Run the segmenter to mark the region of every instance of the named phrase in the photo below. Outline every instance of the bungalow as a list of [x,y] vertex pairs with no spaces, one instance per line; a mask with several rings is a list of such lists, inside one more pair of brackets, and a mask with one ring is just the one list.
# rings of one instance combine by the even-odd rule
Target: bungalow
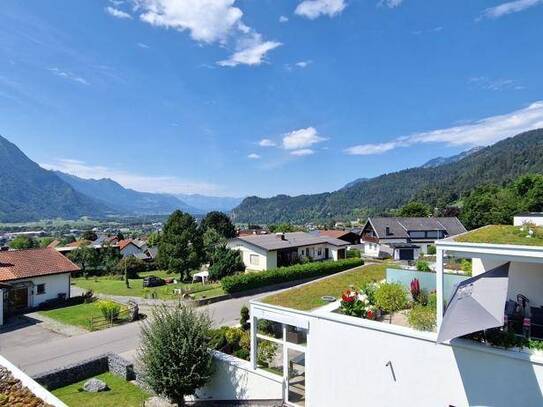
[[378,258],[390,257],[396,260],[415,260],[422,253],[427,253],[429,245],[434,244],[436,240],[454,236],[466,232],[465,226],[455,217],[370,217],[362,230],[362,239],[366,256]]
[[283,233],[260,235],[240,236],[229,241],[227,246],[232,249],[240,250],[242,254],[244,263],[248,269],[257,270],[261,271],[289,265],[294,263],[301,258],[307,258],[312,260],[343,259],[346,257],[346,252],[347,242],[332,237],[322,236],[316,236],[303,232],[295,232],[291,233]]
[[4,316],[13,313],[38,306],[45,301],[60,298],[70,298],[70,283],[71,273],[79,271],[79,267],[53,248],[34,249],[9,251],[0,251],[0,300],[0,326]]

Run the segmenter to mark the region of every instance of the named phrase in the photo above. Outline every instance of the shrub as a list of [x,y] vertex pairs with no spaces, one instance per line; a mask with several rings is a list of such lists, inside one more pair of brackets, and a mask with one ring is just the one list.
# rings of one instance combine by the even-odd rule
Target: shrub
[[428,245],[427,250],[427,254],[430,255],[436,255],[436,246],[434,245]]
[[418,330],[427,331],[431,331],[435,328],[436,322],[436,311],[435,307],[425,306],[417,304],[410,311],[408,315],[408,322],[410,326]]
[[277,350],[277,345],[271,342],[267,341],[261,341],[258,343],[257,358],[257,363],[263,367],[268,367],[273,360],[276,354]]
[[418,279],[416,279],[416,278],[412,280],[410,284],[410,291],[414,302],[419,302],[419,298],[421,293],[420,283]]
[[472,274],[472,263],[470,260],[466,259],[462,259],[460,265],[461,263],[461,268],[463,272],[467,275],[471,276]]
[[395,312],[406,308],[408,304],[407,293],[402,285],[395,283],[382,283],[377,289],[374,294],[376,306],[387,313]]
[[226,340],[228,345],[233,346],[234,346],[238,345],[240,340],[243,333],[242,329],[236,328],[230,328],[226,330],[225,335]]
[[247,306],[243,306],[240,311],[240,324],[242,328],[242,329],[247,330],[249,327],[250,312],[248,307]]
[[142,368],[142,378],[145,384],[157,394],[162,395],[181,406],[185,404],[184,399],[185,395],[192,395],[199,388],[204,386],[209,380],[213,372],[212,365],[212,356],[210,350],[210,332],[211,322],[209,316],[205,313],[183,305],[179,305],[174,308],[169,308],[165,306],[155,308],[152,317],[145,322],[142,328],[142,337],[139,357]]
[[105,319],[112,322],[118,319],[121,309],[121,305],[112,301],[105,300],[97,301],[97,306]]
[[351,249],[346,251],[346,257],[349,258],[360,258],[361,256],[361,252],[359,249],[355,248],[351,248]]
[[226,327],[222,327],[220,328],[211,330],[210,332],[209,341],[209,345],[211,349],[222,351],[227,344],[226,335],[226,331],[230,328]]
[[416,263],[416,267],[418,271],[425,272],[430,272],[431,270],[427,261],[422,260],[418,260]]
[[332,274],[362,265],[363,261],[360,259],[347,259],[338,261],[330,261],[301,264],[261,272],[247,273],[226,277],[221,280],[221,285],[225,292],[232,293],[254,289],[274,284],[303,279],[323,276]]

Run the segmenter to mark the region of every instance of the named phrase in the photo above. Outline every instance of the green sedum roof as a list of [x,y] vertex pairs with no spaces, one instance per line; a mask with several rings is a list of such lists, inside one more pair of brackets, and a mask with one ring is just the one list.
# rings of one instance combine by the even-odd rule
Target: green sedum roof
[[455,242],[476,243],[499,244],[533,246],[543,246],[543,227],[532,227],[533,233],[532,237],[528,237],[528,231],[526,226],[522,231],[520,226],[504,225],[489,225],[452,238]]

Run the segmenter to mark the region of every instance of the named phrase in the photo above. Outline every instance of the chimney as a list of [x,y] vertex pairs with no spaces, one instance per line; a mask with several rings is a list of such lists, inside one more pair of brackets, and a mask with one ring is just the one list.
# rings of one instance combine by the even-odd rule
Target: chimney
[[278,232],[277,234],[276,232],[276,237],[282,240],[286,240],[285,235],[283,232]]
[[385,232],[386,236],[392,235],[391,234],[390,227],[388,226],[386,226]]

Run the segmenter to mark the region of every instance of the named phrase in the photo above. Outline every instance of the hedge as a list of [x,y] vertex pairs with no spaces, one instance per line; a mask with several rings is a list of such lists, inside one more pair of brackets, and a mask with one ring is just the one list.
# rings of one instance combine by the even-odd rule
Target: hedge
[[329,275],[363,265],[363,260],[356,258],[336,261],[315,262],[295,265],[287,267],[283,267],[271,270],[259,272],[252,272],[224,277],[221,281],[221,285],[224,291],[228,293],[234,293],[258,288],[275,284],[304,279]]

